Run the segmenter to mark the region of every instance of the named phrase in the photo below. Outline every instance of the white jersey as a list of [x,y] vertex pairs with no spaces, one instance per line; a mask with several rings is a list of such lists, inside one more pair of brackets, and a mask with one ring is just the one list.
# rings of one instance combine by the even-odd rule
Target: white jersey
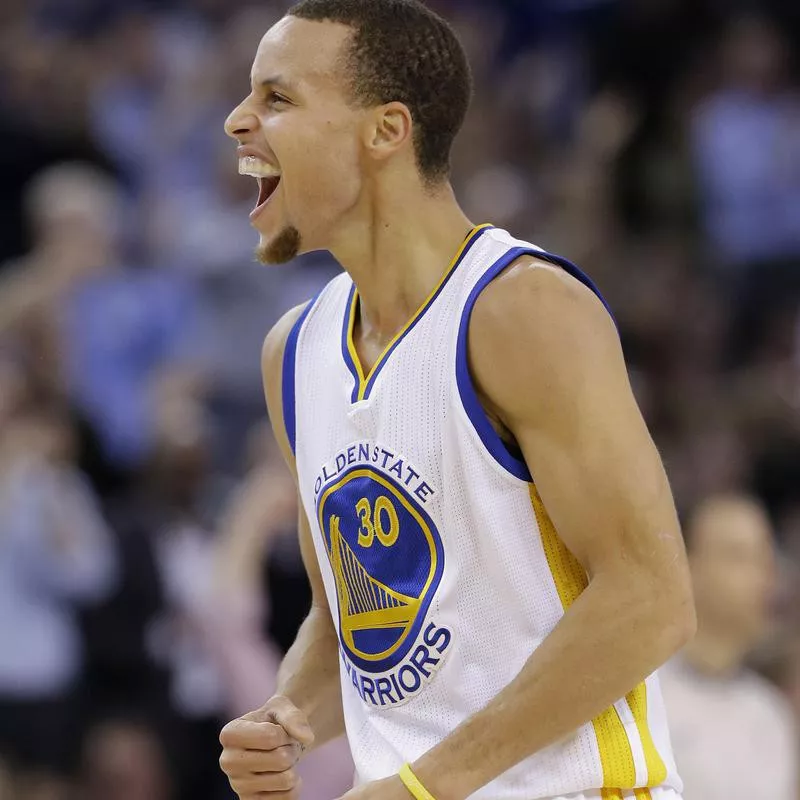
[[[348,275],[337,276],[304,311],[287,340],[283,377],[284,422],[296,459],[302,503],[308,516],[339,640],[344,714],[359,784],[389,776],[436,745],[463,721],[486,706],[518,673],[588,583],[585,572],[558,537],[524,463],[508,450],[480,406],[467,364],[467,334],[472,307],[483,288],[521,255],[529,253],[562,266],[592,288],[591,282],[571,264],[488,225],[472,231],[440,284],[365,376],[351,338],[359,297]],[[675,770],[657,676],[652,676],[601,715],[560,742],[532,756],[474,795],[485,800],[537,800],[541,798],[675,799],[682,788]]]

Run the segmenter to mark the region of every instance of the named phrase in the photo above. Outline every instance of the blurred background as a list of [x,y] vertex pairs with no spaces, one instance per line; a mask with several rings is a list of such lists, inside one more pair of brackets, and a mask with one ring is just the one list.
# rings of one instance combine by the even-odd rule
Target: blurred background
[[[249,69],[259,38],[289,4],[277,0],[4,0],[0,8],[0,799],[5,800],[230,800],[217,765],[219,728],[229,719],[261,704],[272,691],[281,652],[289,645],[310,601],[295,539],[295,495],[266,424],[258,366],[262,338],[283,311],[313,295],[338,269],[318,254],[285,268],[257,267],[248,215],[255,199],[252,180],[237,176],[234,149],[221,130],[228,111],[247,93]],[[476,101],[455,156],[454,183],[471,218],[496,224],[578,263],[592,275],[616,312],[635,390],[667,466],[689,541],[698,588],[699,638],[667,671],[664,683],[688,800],[798,800],[796,723],[800,715],[800,273],[800,4],[715,0],[430,0],[453,22],[468,48],[476,78]],[[347,785],[347,756],[336,744],[307,765],[307,800],[331,800]]]

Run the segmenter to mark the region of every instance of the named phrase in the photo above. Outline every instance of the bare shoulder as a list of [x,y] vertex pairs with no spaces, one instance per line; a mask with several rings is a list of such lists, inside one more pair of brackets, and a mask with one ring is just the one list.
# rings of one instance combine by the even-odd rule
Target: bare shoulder
[[[552,333],[577,328],[582,332],[590,329],[600,332],[605,331],[617,337],[613,321],[597,295],[581,282],[559,267],[531,256],[523,256],[511,265],[485,288],[476,301],[471,325],[482,335],[495,336],[517,331],[525,336],[552,337]],[[513,340],[507,344],[513,347]]]
[[267,334],[262,348],[261,363],[264,389],[271,423],[279,444],[287,458],[291,452],[283,421],[282,381],[284,356],[286,347],[291,331],[306,309],[309,303],[304,303],[285,313]]
[[290,332],[307,307],[308,303],[303,303],[286,312],[271,329],[266,336],[262,349],[262,371],[266,380],[268,375],[275,375],[280,380],[283,357],[286,345]]
[[476,301],[470,321],[469,336],[469,357],[471,370],[481,392],[498,410],[512,411],[522,403],[529,411],[540,402],[555,401],[565,394],[578,389],[587,376],[599,369],[607,372],[625,374],[621,347],[614,321],[601,301],[593,291],[558,266],[531,256],[524,256],[516,261],[484,289]]

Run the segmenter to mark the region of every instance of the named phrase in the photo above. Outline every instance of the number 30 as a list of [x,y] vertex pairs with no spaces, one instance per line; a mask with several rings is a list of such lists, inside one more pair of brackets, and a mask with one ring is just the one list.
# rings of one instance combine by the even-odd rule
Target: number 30
[[[356,511],[362,523],[358,539],[359,544],[366,549],[373,546],[376,535],[381,544],[386,547],[390,547],[394,545],[399,535],[399,522],[396,510],[390,499],[384,496],[380,496],[375,500],[374,511],[368,498],[362,498],[356,505]],[[384,515],[388,522],[388,530],[385,526]]]

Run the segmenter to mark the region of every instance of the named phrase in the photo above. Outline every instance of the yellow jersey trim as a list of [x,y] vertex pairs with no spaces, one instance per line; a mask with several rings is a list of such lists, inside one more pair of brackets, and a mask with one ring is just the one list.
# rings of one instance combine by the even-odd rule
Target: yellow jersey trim
[[641,683],[631,692],[626,696],[626,700],[632,712],[643,747],[648,775],[648,786],[659,786],[667,780],[667,768],[657,749],[647,722],[647,687],[645,683]]
[[365,373],[354,343],[354,329],[360,298],[356,288],[353,292],[347,312],[347,335],[346,346],[350,361],[355,369],[357,380],[357,392],[353,394],[357,401],[364,400],[367,396],[371,385],[391,353],[399,343],[420,320],[439,294],[460,263],[466,251],[483,231],[494,226],[488,223],[477,226],[471,230],[462,244],[442,277],[421,306],[385,348],[368,373]]
[[[622,790],[636,788],[636,768],[631,743],[616,706],[611,706],[592,721],[597,740],[603,775],[604,790],[602,796],[605,800],[622,800]],[[530,496],[544,551],[562,605],[565,612],[588,586],[588,576],[580,563],[561,540],[546,510],[536,487],[530,484]],[[642,742],[647,766],[647,786],[659,786],[666,780],[667,774],[666,766],[657,751],[647,723],[647,705],[646,684],[642,683],[626,696]],[[650,797],[649,791],[642,789],[647,794],[636,794],[637,800]]]

